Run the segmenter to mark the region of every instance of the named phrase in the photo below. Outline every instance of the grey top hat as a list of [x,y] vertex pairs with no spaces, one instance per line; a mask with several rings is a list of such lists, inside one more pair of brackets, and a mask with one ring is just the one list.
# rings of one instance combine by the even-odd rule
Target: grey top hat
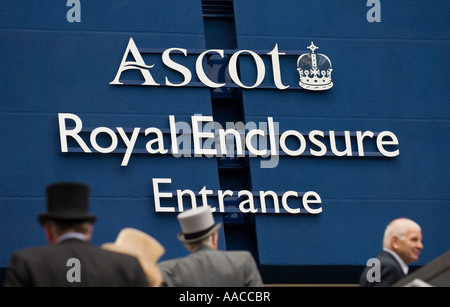
[[66,182],[64,183],[59,183],[53,184],[47,187],[47,212],[41,213],[38,217],[39,223],[44,224],[48,219],[68,221],[89,221],[94,222],[97,218],[96,216],[88,213],[89,202],[89,188],[86,184]]
[[211,206],[202,206],[200,207],[194,208],[181,213],[177,217],[181,227],[182,232],[178,234],[178,239],[183,242],[190,243],[196,242],[201,240],[209,236],[215,231],[221,227],[221,223],[215,223],[211,210]]

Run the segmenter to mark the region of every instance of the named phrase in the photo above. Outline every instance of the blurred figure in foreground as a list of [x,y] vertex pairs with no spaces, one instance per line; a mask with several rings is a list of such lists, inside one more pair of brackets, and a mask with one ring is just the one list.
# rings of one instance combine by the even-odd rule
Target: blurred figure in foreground
[[105,250],[90,243],[93,232],[93,223],[97,220],[96,216],[88,213],[89,186],[79,183],[57,183],[47,187],[47,212],[41,214],[37,217],[43,227],[48,242],[47,246],[28,248],[15,252],[11,257],[3,286],[29,286],[48,287],[71,286],[115,286],[120,287],[131,286],[136,287],[149,285],[147,278],[137,258],[132,256]]
[[155,239],[146,233],[134,228],[124,228],[119,233],[114,243],[105,243],[100,246],[104,249],[127,254],[137,257],[147,276],[150,286],[156,287],[161,285],[163,277],[162,273],[156,263],[165,252],[164,247]]
[[[389,286],[404,278],[408,273],[408,264],[414,262],[418,261],[420,253],[423,248],[421,228],[416,222],[406,218],[399,218],[392,221],[386,228],[383,240],[383,249],[377,257],[378,261],[373,261],[374,267],[367,266],[360,276],[360,286],[367,287],[384,287]],[[380,266],[379,270],[375,267],[378,265]]]
[[189,255],[181,258],[160,262],[159,265],[163,273],[163,286],[192,287],[237,287],[264,286],[255,261],[252,256],[248,251],[218,251],[218,230],[221,226],[220,222],[217,225],[214,221],[210,206],[202,206],[180,213],[177,217],[181,227],[182,232],[178,234],[178,239],[183,243],[190,253]]

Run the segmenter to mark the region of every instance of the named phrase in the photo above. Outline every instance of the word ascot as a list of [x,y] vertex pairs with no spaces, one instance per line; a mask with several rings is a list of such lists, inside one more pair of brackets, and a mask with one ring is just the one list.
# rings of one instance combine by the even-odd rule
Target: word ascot
[[[266,68],[263,60],[260,55],[253,51],[249,50],[240,50],[233,53],[229,60],[228,67],[229,74],[233,82],[241,88],[250,89],[256,88],[262,84],[266,74]],[[143,86],[161,86],[161,83],[156,82],[150,71],[156,64],[147,65],[142,56],[133,39],[134,38],[130,38],[121,62],[117,71],[115,78],[108,84],[115,85],[124,85],[120,80],[122,73],[129,70],[138,70],[144,79]],[[169,80],[167,76],[165,78],[165,86],[174,87],[181,87],[190,83],[193,75],[189,68],[175,61],[171,58],[171,54],[181,54],[186,57],[188,54],[188,50],[184,48],[169,48],[164,51],[161,56],[162,63],[165,67],[182,75],[183,79],[181,82],[174,82]],[[223,59],[226,58],[225,50],[221,49],[211,49],[201,52],[198,56],[195,65],[195,72],[201,83],[210,88],[217,88],[224,87],[226,83],[215,80],[211,80],[204,68],[204,59],[213,55],[218,56]],[[245,85],[241,80],[238,70],[238,57],[244,54],[249,55],[253,60],[256,66],[256,80],[254,84],[250,85]],[[273,75],[273,81],[275,85],[280,91],[289,88],[289,85],[284,85],[281,78],[280,57],[287,54],[279,51],[277,43],[274,48],[264,55],[270,56]],[[128,60],[130,54],[134,59],[134,61]]]
[[[377,133],[370,131],[349,131],[337,132],[333,130],[327,131],[314,130],[304,133],[295,130],[279,131],[279,123],[274,121],[272,117],[267,117],[267,121],[258,123],[251,122],[245,123],[227,123],[225,129],[210,116],[196,115],[191,116],[191,123],[183,122],[175,122],[175,115],[169,115],[169,129],[164,131],[155,127],[142,128],[136,127],[132,129],[120,127],[111,128],[105,127],[98,127],[89,132],[90,147],[87,140],[81,137],[83,125],[81,118],[71,113],[58,113],[61,152],[68,152],[68,139],[74,140],[85,153],[97,152],[104,154],[115,152],[124,154],[121,165],[126,167],[133,152],[164,155],[171,154],[175,157],[191,157],[193,152],[193,157],[257,157],[270,158],[270,161],[261,161],[261,168],[273,168],[277,166],[280,154],[294,157],[304,155],[318,157],[329,156],[344,157],[362,157],[366,155],[385,157],[394,157],[399,155],[398,140],[395,134],[389,131],[384,131]],[[135,147],[137,143],[141,144],[145,141],[145,150]],[[120,138],[126,148],[118,148]],[[70,128],[67,123],[69,119],[76,125]],[[366,152],[366,146],[371,147],[373,151]],[[184,148],[179,148],[182,143]]]

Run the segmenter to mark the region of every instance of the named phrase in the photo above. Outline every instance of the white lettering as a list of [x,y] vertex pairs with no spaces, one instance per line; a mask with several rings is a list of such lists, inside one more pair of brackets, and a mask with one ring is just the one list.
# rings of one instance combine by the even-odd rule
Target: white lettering
[[[306,141],[304,137],[300,132],[293,130],[288,130],[281,135],[280,142],[280,146],[282,150],[286,153],[291,156],[297,156],[302,155],[306,148]],[[291,150],[287,147],[285,143],[286,139],[288,136],[292,136],[296,137],[299,141],[300,143],[300,147],[296,150],[295,151]]]
[[[202,204],[203,206],[207,206],[208,205],[207,196],[213,194],[213,192],[212,190],[208,190],[207,191],[206,186],[204,186],[199,193],[201,195],[202,199]],[[212,208],[211,211],[214,212],[216,211],[216,208]]]
[[129,140],[125,132],[122,127],[118,127],[116,128],[125,144],[127,147],[127,149],[123,159],[122,162],[121,166],[127,166],[137,139],[139,134],[140,128],[134,128],[133,132],[130,139]]
[[[158,86],[159,84],[155,82],[148,69],[152,68],[154,65],[150,66],[146,65],[142,57],[137,48],[137,47],[132,38],[130,38],[129,42],[126,49],[123,57],[116,75],[113,81],[108,84],[115,85],[120,85],[124,84],[119,81],[119,80],[123,71],[134,69],[138,69],[141,73],[145,80],[145,82],[141,85],[149,85]],[[126,61],[127,58],[130,51],[135,60],[134,62],[130,61]]]
[[[279,157],[279,150],[285,155],[293,157],[300,156],[309,151],[312,156],[356,156],[363,157],[367,155],[365,147],[375,148],[379,151],[369,152],[370,156],[389,157],[399,156],[399,142],[395,134],[389,130],[378,133],[376,139],[373,131],[345,131],[337,133],[333,130],[329,131],[329,136],[325,137],[325,132],[317,130],[310,131],[306,137],[301,132],[294,130],[290,130],[280,133],[278,127],[279,123],[275,123],[272,117],[268,117],[266,122],[259,123],[260,130],[254,122],[227,124],[228,129],[224,130],[219,123],[213,121],[213,116],[195,115],[191,117],[191,124],[184,122],[176,122],[174,115],[169,115],[169,121],[170,131],[165,132],[155,127],[146,128],[144,135],[149,139],[145,144],[146,154],[168,154],[171,147],[173,157],[191,157],[193,152],[195,157],[264,157],[270,157],[270,161],[260,161],[262,168],[273,168],[277,166]],[[90,144],[96,152],[102,153],[125,152],[121,165],[127,166],[133,152],[143,152],[142,148],[134,150],[141,133],[141,128],[136,127],[126,133],[124,128],[120,127],[113,129],[106,127],[93,128],[91,132],[83,131],[90,134],[90,143],[84,141],[80,135],[84,124],[77,115],[68,113],[59,113],[58,117],[60,134],[61,152],[68,152],[68,138],[71,137],[85,153],[91,153]],[[165,135],[170,135],[171,146],[165,146]],[[125,145],[125,148],[119,148],[117,132]],[[73,128],[67,128],[67,120],[71,120],[75,123]],[[287,142],[290,138],[298,144],[293,147]],[[358,151],[352,152],[352,140],[356,146]],[[342,144],[346,144],[344,150],[338,149]],[[179,147],[182,142],[184,146],[181,152]],[[69,148],[73,152],[79,150]],[[103,135],[108,135],[109,139]]]
[[173,181],[169,178],[153,178],[152,182],[153,184],[153,191],[155,207],[155,211],[158,212],[175,212],[175,208],[173,207],[161,207],[160,200],[160,198],[172,198],[173,194],[171,193],[165,193],[159,192],[159,184],[162,183],[169,183],[169,184]]
[[234,292],[234,291],[230,293],[226,291],[223,297],[222,301],[226,301],[231,302],[235,301],[240,302],[244,302],[248,301],[251,302],[255,302],[253,301],[259,302],[264,301],[262,302],[270,301],[270,292],[250,291],[248,292],[244,291],[238,292]]
[[266,203],[265,199],[266,195],[271,195],[274,203],[274,211],[277,213],[279,213],[279,203],[277,194],[273,191],[269,191],[260,191],[260,195],[261,211],[262,213],[266,213]]
[[167,77],[165,78],[166,82],[166,85],[175,87],[179,87],[183,86],[187,84],[191,81],[192,77],[190,70],[186,68],[186,67],[171,60],[169,56],[170,52],[176,50],[176,51],[180,51],[184,54],[183,55],[187,56],[187,51],[186,49],[178,48],[172,48],[165,50],[162,55],[162,60],[165,65],[170,68],[179,72],[183,75],[184,79],[184,81],[178,84],[175,84],[169,81]]
[[177,134],[177,130],[176,126],[175,119],[174,115],[169,115],[169,120],[170,132],[172,148],[172,154],[175,155],[173,156],[178,155],[178,149]]
[[298,193],[294,191],[288,191],[284,193],[282,197],[282,205],[284,209],[288,212],[292,214],[296,214],[300,213],[300,208],[295,209],[291,209],[288,205],[287,202],[287,198],[291,196],[298,197]]
[[[322,207],[320,207],[316,209],[312,209],[310,206],[310,204],[321,204],[322,202],[321,198],[318,193],[311,191],[307,192],[303,195],[302,203],[305,210],[311,214],[318,214],[322,212]],[[312,197],[312,199],[308,199],[311,197]]]
[[[195,192],[190,189],[176,189],[176,195],[178,207],[176,211],[181,212],[185,211],[187,207],[195,208],[198,206],[196,198],[201,196],[202,206],[211,206],[211,212],[216,212],[220,213],[227,212],[225,205],[226,197],[235,197],[236,193],[239,201],[238,207],[240,212],[245,213],[280,213],[279,196],[281,194],[281,199],[282,207],[286,211],[282,213],[297,214],[301,213],[301,208],[292,208],[288,203],[288,199],[291,197],[302,199],[302,205],[309,214],[318,214],[322,212],[322,206],[314,209],[310,206],[314,204],[322,204],[319,194],[313,191],[306,192],[303,196],[299,196],[299,192],[293,191],[287,191],[282,193],[277,193],[270,190],[253,192],[246,190],[242,190],[234,192],[230,190],[222,190],[214,191],[204,186],[200,191]],[[174,196],[172,192],[160,192],[160,184],[171,184],[173,179],[167,178],[152,178],[153,187],[153,191],[155,207],[155,212],[175,212],[175,207],[168,206],[164,208],[161,204],[162,199],[171,200]],[[268,205],[266,197],[270,197],[273,203],[273,210],[267,210]],[[186,197],[189,199],[187,205],[184,201]],[[259,195],[259,205],[255,198],[258,199]],[[216,200],[218,203],[218,207],[215,206]]]
[[[265,85],[266,88],[276,88],[279,90],[284,90],[290,87],[290,85],[284,85],[282,79],[280,57],[286,55],[285,51],[280,53],[277,42],[271,51],[260,55],[252,50],[238,50],[232,54],[227,65],[224,60],[220,70],[224,71],[228,70],[228,75],[237,86],[247,89],[253,89],[259,87],[263,82],[266,75],[266,68],[262,56],[270,56],[272,66],[273,80],[274,87]],[[155,81],[150,73],[149,69],[156,65],[146,65],[141,54],[136,46],[132,37],[130,39],[119,67],[114,80],[109,83],[112,85],[124,85],[120,80],[123,71],[130,70],[134,70],[139,69],[145,81],[140,85],[153,86],[161,86]],[[203,85],[214,89],[225,86],[226,82],[219,82],[218,77],[214,80],[211,73],[206,67],[215,59],[219,56],[226,59],[229,51],[228,49],[225,56],[225,50],[221,49],[210,49],[202,52],[198,55],[195,64],[195,70],[198,78]],[[183,77],[182,82],[176,83],[171,81],[165,75],[165,85],[172,87],[181,87],[190,84],[192,80],[192,72],[189,68],[173,60],[171,56],[174,52],[180,52],[185,58],[190,54],[186,48],[168,48],[162,52],[161,56],[162,62],[166,67],[180,73]],[[238,66],[239,58],[243,55],[250,55],[256,66],[256,81],[251,85],[247,85],[242,82]],[[134,61],[126,61],[130,53],[134,57]],[[135,81],[124,83],[135,85]],[[209,60],[204,61],[205,57]],[[196,52],[191,53],[196,54]]]
[[[67,141],[67,137],[69,136],[73,138],[80,145],[84,152],[90,153],[91,151],[86,144],[78,134],[82,128],[82,122],[80,118],[74,114],[66,113],[59,113],[58,116],[60,135],[61,148],[61,152],[68,152]],[[66,119],[72,119],[75,123],[75,128],[71,130],[67,130],[65,122]]]
[[197,59],[196,62],[196,71],[197,75],[201,82],[209,87],[213,88],[217,88],[221,87],[225,85],[225,83],[216,83],[212,81],[209,79],[204,71],[203,66],[203,58],[207,53],[214,52],[218,53],[223,59],[224,55],[224,51],[219,49],[213,49],[211,50],[207,50],[200,54]]
[[[244,213],[249,213],[247,212],[255,213],[258,211],[255,207],[253,196],[251,191],[243,190],[238,192],[238,197],[245,196],[247,196],[248,199],[240,202],[239,207],[240,211]],[[248,204],[248,208],[245,208],[245,205]]]
[[343,156],[347,155],[348,156],[352,156],[351,140],[350,135],[350,131],[346,131],[344,132],[345,136],[345,140],[346,148],[344,151],[340,151],[337,149],[335,131],[329,131],[330,139],[330,144],[332,152],[337,156]]
[[[265,68],[264,63],[260,56],[254,52],[249,50],[242,50],[233,54],[230,59],[229,64],[229,72],[232,79],[236,84],[243,88],[250,89],[254,88],[260,85],[264,79],[265,73]],[[252,56],[255,61],[257,70],[257,78],[255,84],[252,86],[247,86],[242,83],[239,77],[237,69],[237,60],[239,55],[244,52],[248,52]]]
[[191,202],[191,206],[192,208],[196,208],[197,207],[196,200],[196,196],[194,192],[191,190],[187,189],[185,190],[177,190],[177,198],[178,210],[179,212],[183,212],[184,211],[184,207],[183,196],[187,194],[188,195],[190,196]]
[[224,212],[225,210],[224,204],[224,200],[225,196],[232,196],[233,194],[234,193],[230,190],[222,191],[223,190],[218,190],[218,196],[219,206],[219,210],[220,212]]
[[221,155],[230,156],[234,154],[232,151],[228,155],[227,148],[226,136],[230,134],[234,136],[234,140],[233,144],[236,144],[236,148],[237,154],[238,157],[242,157],[245,156],[242,144],[240,132],[235,129],[229,129],[225,130],[223,129],[219,129],[220,150],[219,154]]
[[[382,131],[377,137],[377,141],[376,139],[378,149],[384,156],[389,157],[394,157],[399,155],[399,149],[392,151],[391,152],[386,150],[383,146],[386,145],[398,145],[399,143],[397,138],[395,134],[389,131]],[[392,140],[382,140],[386,137],[388,137]]]
[[[151,154],[159,153],[161,154],[165,154],[169,151],[168,150],[164,148],[163,134],[162,134],[161,130],[153,127],[145,129],[145,136],[146,136],[152,133],[156,134],[156,138],[147,142],[146,147],[147,152]],[[157,149],[153,149],[152,145],[156,142],[158,146]]]
[[[98,127],[93,130],[90,136],[90,141],[92,145],[95,150],[101,153],[110,153],[116,149],[118,142],[118,140],[116,134],[110,128],[104,127]],[[97,140],[97,135],[101,133],[105,133],[109,135],[111,139],[111,143],[110,146],[105,148],[98,145]]]
[[267,149],[265,149],[259,150],[254,147],[254,143],[256,146],[256,141],[252,143],[252,138],[256,135],[265,136],[265,131],[260,129],[255,129],[248,132],[246,138],[246,145],[248,149],[250,154],[256,156],[265,156],[269,155]]
[[202,143],[202,139],[207,139],[209,138],[214,139],[214,133],[210,132],[201,132],[203,128],[199,127],[199,123],[204,122],[209,122],[213,121],[213,116],[205,116],[193,115],[192,118],[192,135],[194,143],[194,151],[196,155],[216,155],[217,153],[216,149],[203,149]]
[[356,134],[358,151],[358,155],[360,156],[364,156],[364,152],[363,141],[364,137],[368,137],[373,138],[374,134],[373,132],[369,131],[367,131],[363,133],[360,132],[362,131],[357,131]]
[[274,82],[277,88],[281,90],[283,90],[289,88],[289,86],[286,86],[282,84],[281,75],[281,70],[280,66],[279,55],[285,55],[285,53],[280,53],[278,50],[278,44],[275,44],[275,46],[273,50],[266,54],[271,55],[271,56],[273,72]]
[[309,133],[309,138],[312,143],[320,148],[320,151],[315,150],[311,148],[310,151],[311,154],[315,156],[321,156],[325,155],[327,151],[327,147],[323,143],[316,139],[316,135],[323,137],[324,137],[324,132],[318,130],[314,130]]

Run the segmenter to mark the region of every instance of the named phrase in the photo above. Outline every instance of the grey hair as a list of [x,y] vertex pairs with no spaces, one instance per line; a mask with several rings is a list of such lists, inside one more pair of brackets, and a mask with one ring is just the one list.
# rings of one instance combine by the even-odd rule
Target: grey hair
[[398,218],[389,223],[385,230],[383,240],[383,247],[386,248],[390,248],[391,237],[396,236],[400,238],[400,239],[404,239],[408,230],[410,227],[414,227],[420,229],[421,229],[419,225],[417,223],[410,219],[406,218]]

